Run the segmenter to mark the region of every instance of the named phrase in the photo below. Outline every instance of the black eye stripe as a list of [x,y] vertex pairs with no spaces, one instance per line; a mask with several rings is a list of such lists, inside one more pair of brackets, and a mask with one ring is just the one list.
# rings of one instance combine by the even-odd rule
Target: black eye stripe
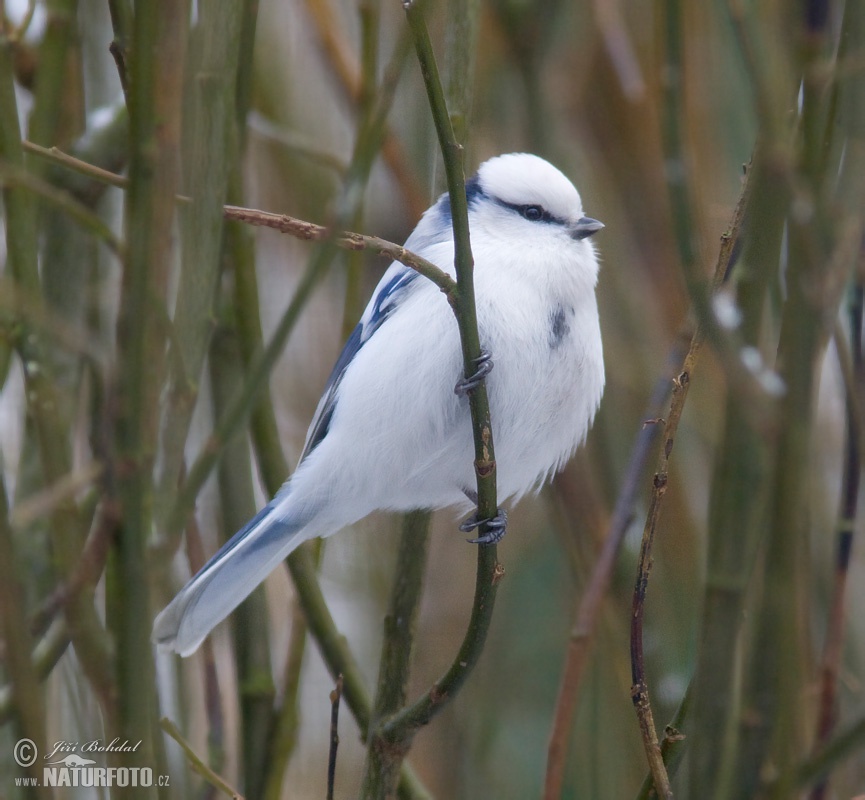
[[552,214],[540,204],[520,204],[510,203],[499,200],[499,204],[518,213],[524,218],[529,221],[556,224],[564,224],[563,220],[557,217]]

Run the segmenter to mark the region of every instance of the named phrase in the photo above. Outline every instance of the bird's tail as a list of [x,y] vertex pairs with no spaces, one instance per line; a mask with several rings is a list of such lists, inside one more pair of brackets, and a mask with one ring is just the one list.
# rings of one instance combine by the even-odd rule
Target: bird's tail
[[215,626],[229,615],[267,576],[274,568],[309,536],[304,535],[305,521],[284,515],[285,507],[275,498],[221,548],[187,584],[155,619],[151,638],[161,650],[174,651],[185,657],[193,653]]

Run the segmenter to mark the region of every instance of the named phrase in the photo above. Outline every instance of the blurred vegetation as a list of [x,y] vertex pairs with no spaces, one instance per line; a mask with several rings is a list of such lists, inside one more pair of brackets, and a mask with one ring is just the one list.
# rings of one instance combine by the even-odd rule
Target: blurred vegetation
[[[166,716],[201,761],[248,798],[325,797],[334,670],[345,672],[334,797],[374,796],[366,733],[400,705],[423,697],[453,661],[468,625],[477,556],[447,513],[401,520],[380,514],[295,557],[250,598],[192,659],[155,654],[148,639],[153,616],[193,572],[287,477],[338,349],[387,263],[383,259],[224,220],[224,204],[267,210],[402,241],[446,183],[435,131],[402,7],[378,0],[202,1],[5,0],[0,6],[0,176],[4,225],[0,297],[0,796],[95,797],[95,790],[23,788],[12,747],[29,737],[44,756],[56,742],[142,742],[135,752],[94,756],[100,765],[150,768],[171,782],[141,795],[217,797],[159,722]],[[865,620],[865,562],[856,539],[865,408],[862,339],[865,162],[865,8],[848,0],[619,3],[429,0],[423,8],[468,174],[491,154],[525,149],[548,158],[575,180],[588,213],[604,221],[599,297],[608,376],[604,403],[586,446],[553,485],[517,507],[497,556],[506,569],[485,649],[461,693],[413,738],[399,781],[400,797],[528,798],[589,798],[648,797],[646,755],[633,705],[629,630],[641,532],[653,499],[660,503],[642,612],[642,673],[675,797],[847,798],[865,792]],[[565,656],[574,643],[587,648],[573,718],[564,719],[561,785],[551,789],[547,760]],[[383,641],[383,618],[408,592],[414,586],[414,642]],[[694,331],[702,346],[670,413],[670,393]],[[399,685],[394,697],[375,687],[382,651]],[[619,532],[606,574],[595,571],[605,537]],[[580,607],[600,574],[609,584],[595,608]],[[659,434],[682,412],[672,448]],[[422,578],[408,576],[413,541]],[[684,740],[662,730],[673,719]]]

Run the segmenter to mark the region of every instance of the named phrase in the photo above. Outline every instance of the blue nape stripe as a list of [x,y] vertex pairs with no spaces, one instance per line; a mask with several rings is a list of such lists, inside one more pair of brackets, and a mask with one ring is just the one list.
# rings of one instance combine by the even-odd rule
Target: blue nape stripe
[[[467,203],[470,209],[481,200],[487,197],[481,185],[479,176],[477,173],[465,183]],[[452,214],[450,198],[449,193],[445,193],[440,196],[438,202],[439,210],[442,217],[446,221],[449,227]]]

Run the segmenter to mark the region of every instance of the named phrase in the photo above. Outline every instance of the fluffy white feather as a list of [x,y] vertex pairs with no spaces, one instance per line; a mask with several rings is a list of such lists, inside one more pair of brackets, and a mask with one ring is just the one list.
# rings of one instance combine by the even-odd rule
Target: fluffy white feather
[[[378,509],[402,510],[467,506],[475,485],[469,400],[453,391],[463,369],[457,324],[440,289],[398,263],[386,271],[337,363],[315,415],[298,468],[272,502],[226,544],[157,617],[152,638],[162,647],[187,656],[301,541],[333,533]],[[599,265],[589,237],[603,225],[584,215],[580,195],[561,171],[532,154],[508,154],[486,161],[467,185],[480,339],[495,365],[487,380],[496,450],[498,496],[504,501],[537,488],[566,463],[586,434],[600,402],[605,381],[595,288]],[[424,215],[405,245],[453,275],[454,250],[448,196],[444,195]]]

